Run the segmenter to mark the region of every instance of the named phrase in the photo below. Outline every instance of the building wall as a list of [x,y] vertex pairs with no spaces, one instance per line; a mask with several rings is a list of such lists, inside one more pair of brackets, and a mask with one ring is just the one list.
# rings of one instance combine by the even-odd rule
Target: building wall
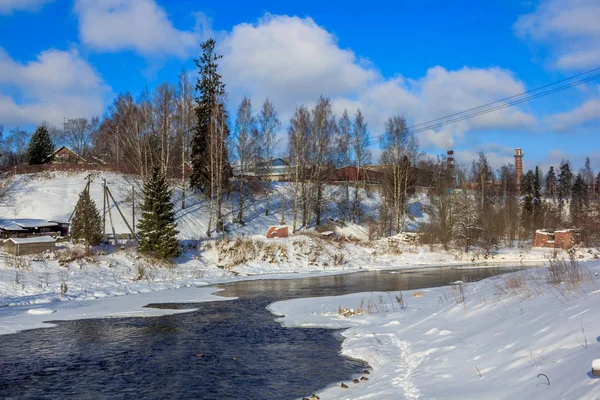
[[9,240],[5,244],[5,251],[11,254],[19,256],[23,255],[34,254],[38,254],[42,253],[47,250],[53,250],[56,248],[55,243],[24,243],[16,244]]

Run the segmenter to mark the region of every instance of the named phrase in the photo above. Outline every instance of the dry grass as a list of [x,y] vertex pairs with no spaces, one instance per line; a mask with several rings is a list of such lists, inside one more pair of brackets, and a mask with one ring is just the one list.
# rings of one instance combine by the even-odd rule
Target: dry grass
[[288,260],[288,248],[282,243],[261,241],[238,237],[232,240],[227,238],[215,241],[212,245],[205,245],[205,249],[212,248],[216,249],[217,253],[217,262],[220,268],[227,269],[231,269],[237,266],[245,264],[252,261],[260,261],[272,263],[276,263]]
[[567,285],[568,288],[575,289],[594,282],[592,275],[589,269],[576,260],[574,252],[569,252],[569,260],[565,260],[564,258],[554,260],[550,260],[547,270],[548,274],[547,278],[547,282],[553,285]]

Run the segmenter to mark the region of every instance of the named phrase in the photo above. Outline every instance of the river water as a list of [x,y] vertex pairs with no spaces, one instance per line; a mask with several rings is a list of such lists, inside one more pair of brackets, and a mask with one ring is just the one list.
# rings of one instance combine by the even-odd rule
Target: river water
[[271,302],[295,298],[329,296],[372,291],[399,291],[446,285],[455,280],[473,281],[522,268],[503,267],[472,269],[428,269],[415,272],[370,272],[288,280],[264,280],[239,282],[218,286],[225,289],[220,295],[240,297],[236,300],[220,302],[149,305],[179,309],[194,308],[198,311],[151,318],[111,318],[56,322],[57,327],[31,330],[11,335],[0,336],[0,399],[292,399],[308,395],[329,384],[343,380],[367,367],[363,362],[340,357],[341,339],[338,331],[318,329],[282,328],[266,308]]

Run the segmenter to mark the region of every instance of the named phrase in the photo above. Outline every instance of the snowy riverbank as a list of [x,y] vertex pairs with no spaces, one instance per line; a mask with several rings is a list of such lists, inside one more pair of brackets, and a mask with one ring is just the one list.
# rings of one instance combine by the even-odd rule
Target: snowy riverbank
[[[334,297],[290,300],[274,303],[269,308],[275,315],[282,315],[279,322],[288,327],[308,327],[349,328],[343,332],[343,355],[367,361],[373,369],[367,380],[354,384],[350,376],[344,383],[350,388],[343,389],[340,381],[318,393],[322,399],[403,399],[432,398],[457,399],[473,398],[482,399],[597,399],[600,394],[600,379],[591,375],[591,363],[600,353],[600,312],[600,295],[598,278],[594,274],[600,271],[600,262],[585,263],[583,268],[591,270],[591,279],[575,288],[565,284],[555,285],[548,283],[548,270],[544,267],[490,278],[480,282],[401,293],[363,293]],[[348,315],[361,309],[365,311],[357,315],[341,316],[339,311]],[[404,308],[397,299],[401,294]]]

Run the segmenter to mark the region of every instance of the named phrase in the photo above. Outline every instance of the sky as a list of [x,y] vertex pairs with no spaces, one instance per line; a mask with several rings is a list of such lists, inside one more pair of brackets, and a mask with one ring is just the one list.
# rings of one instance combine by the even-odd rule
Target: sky
[[[552,0],[530,1],[508,0],[498,2],[410,0],[359,2],[355,0],[286,2],[278,1],[234,1],[205,3],[194,0],[0,0],[0,122],[7,131],[18,126],[30,130],[43,121],[58,125],[66,118],[102,116],[118,93],[130,92],[134,95],[165,82],[176,83],[182,69],[195,78],[194,59],[200,55],[200,42],[214,36],[218,52],[223,55],[220,66],[228,94],[228,106],[232,116],[243,96],[250,96],[256,110],[267,96],[277,108],[284,128],[297,105],[313,106],[321,94],[331,98],[335,114],[362,110],[372,136],[383,134],[385,121],[393,115],[404,115],[409,127],[526,91],[600,67],[600,0]],[[514,148],[523,148],[525,168],[557,166],[562,159],[568,159],[578,169],[588,155],[596,172],[600,169],[600,78],[568,90],[454,124],[417,133],[422,149],[433,156],[454,148],[457,162],[470,163],[483,150],[494,168],[513,161]],[[381,149],[376,145],[372,150],[376,161]]]

